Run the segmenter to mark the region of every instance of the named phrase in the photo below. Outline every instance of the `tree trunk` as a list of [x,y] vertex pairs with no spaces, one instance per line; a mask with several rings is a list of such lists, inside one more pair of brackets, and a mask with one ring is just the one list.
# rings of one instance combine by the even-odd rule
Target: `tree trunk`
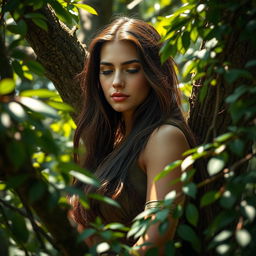
[[30,20],[26,20],[28,31],[26,35],[26,38],[37,56],[37,60],[43,65],[46,71],[46,77],[53,82],[63,101],[74,107],[75,111],[75,115],[79,114],[81,107],[81,89],[74,77],[81,72],[83,67],[86,54],[85,50],[81,43],[77,39],[75,35],[63,23],[59,21],[50,7],[45,7],[39,11],[47,18],[48,31],[46,31],[37,26]]
[[[196,137],[199,144],[206,143],[211,143],[215,137],[224,133],[228,132],[228,128],[232,123],[232,121],[228,106],[225,100],[237,87],[243,83],[243,79],[239,79],[233,83],[227,83],[223,75],[216,74],[217,83],[215,86],[207,85],[203,85],[204,79],[197,81],[193,88],[190,100],[190,116],[188,121],[189,125]],[[219,56],[216,56],[221,63],[232,63],[229,68],[240,69],[244,69],[246,63],[250,60],[256,59],[256,53],[255,48],[250,42],[243,40],[242,42],[240,39],[241,30],[235,29],[231,33],[227,35],[224,48],[222,52]],[[220,207],[218,203],[215,203],[200,209],[200,215],[204,217],[200,219],[200,224],[198,228],[199,235],[203,240],[204,236],[201,232],[207,229],[214,219],[220,212]],[[224,178],[220,178],[200,189],[197,199],[198,207],[200,207],[200,198],[206,191],[213,190],[219,190],[224,185]],[[209,178],[206,166],[206,159],[203,159],[202,166],[195,174],[195,180],[197,183]],[[210,251],[206,248],[208,244],[207,241],[202,242],[203,248],[202,256],[211,256],[216,255],[216,252]],[[235,163],[239,158],[233,154],[230,154],[228,163],[227,164],[228,167]],[[199,97],[200,93],[204,86],[208,86],[206,95],[203,101],[200,102]],[[247,163],[239,168],[241,172],[246,171]],[[247,152],[251,151],[252,144],[247,145]],[[254,76],[256,75],[256,69],[251,70]]]

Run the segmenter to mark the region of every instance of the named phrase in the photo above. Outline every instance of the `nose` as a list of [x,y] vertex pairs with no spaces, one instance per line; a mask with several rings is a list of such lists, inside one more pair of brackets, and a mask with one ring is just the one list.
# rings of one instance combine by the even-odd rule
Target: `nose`
[[120,71],[116,71],[115,74],[112,84],[114,88],[123,87],[124,87],[124,80]]

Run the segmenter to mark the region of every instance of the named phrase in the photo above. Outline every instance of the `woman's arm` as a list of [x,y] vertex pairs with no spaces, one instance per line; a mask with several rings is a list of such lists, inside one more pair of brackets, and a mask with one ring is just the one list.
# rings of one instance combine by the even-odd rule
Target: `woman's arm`
[[[174,161],[182,159],[182,153],[189,149],[188,143],[182,131],[176,127],[171,125],[162,125],[159,129],[155,130],[151,136],[145,148],[140,157],[139,161],[143,168],[147,174],[147,194],[146,201],[159,200],[163,200],[166,194],[172,190],[176,190],[179,194],[182,190],[182,186],[181,182],[178,182],[171,186],[171,181],[175,180],[181,176],[181,169],[179,167],[172,171],[166,176],[155,182],[154,181],[155,176],[164,169],[165,166]],[[164,235],[159,234],[158,228],[158,224],[151,225],[145,235],[138,240],[135,246],[140,245],[146,242],[152,243],[152,247],[163,248],[164,244],[174,236],[178,220],[170,217],[170,223],[168,231]],[[140,255],[144,255],[146,251],[149,247],[144,246],[138,251]],[[184,197],[180,198],[178,203],[183,201]]]

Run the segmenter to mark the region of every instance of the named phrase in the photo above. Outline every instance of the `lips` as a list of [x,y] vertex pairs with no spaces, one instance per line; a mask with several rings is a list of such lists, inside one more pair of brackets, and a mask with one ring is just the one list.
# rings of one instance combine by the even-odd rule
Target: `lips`
[[119,92],[114,92],[116,93],[111,94],[112,99],[116,102],[121,102],[125,100],[130,96]]

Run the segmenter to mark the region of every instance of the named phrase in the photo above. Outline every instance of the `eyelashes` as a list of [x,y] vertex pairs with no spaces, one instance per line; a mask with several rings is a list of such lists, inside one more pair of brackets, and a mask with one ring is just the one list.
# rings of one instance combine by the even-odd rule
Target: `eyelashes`
[[110,74],[114,71],[110,70],[103,70],[99,72],[101,73],[99,74],[108,75]]
[[[140,68],[130,68],[123,70],[127,73],[131,74],[135,74],[139,72],[140,70]],[[111,69],[107,69],[109,70],[100,70],[100,74],[105,75],[109,75],[113,73],[115,71]]]

